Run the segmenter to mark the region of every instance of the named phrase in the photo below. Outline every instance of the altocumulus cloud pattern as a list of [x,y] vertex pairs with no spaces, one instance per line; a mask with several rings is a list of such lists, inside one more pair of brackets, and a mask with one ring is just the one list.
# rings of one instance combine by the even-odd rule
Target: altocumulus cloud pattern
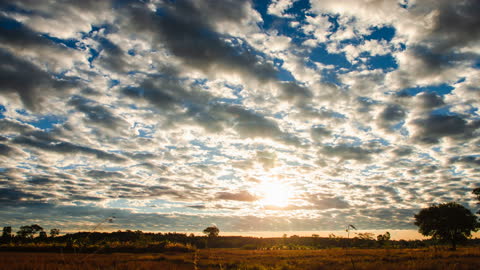
[[235,0],[59,1],[6,0],[0,3],[0,216],[7,225],[17,226],[38,222],[45,226],[61,226],[63,230],[85,229],[113,213],[117,218],[109,229],[139,229],[157,231],[199,231],[212,222],[226,231],[332,230],[352,224],[365,229],[413,229],[413,214],[430,203],[456,201],[474,207],[470,193],[479,183],[480,149],[478,109],[480,102],[480,1],[421,0],[311,0],[239,1]]

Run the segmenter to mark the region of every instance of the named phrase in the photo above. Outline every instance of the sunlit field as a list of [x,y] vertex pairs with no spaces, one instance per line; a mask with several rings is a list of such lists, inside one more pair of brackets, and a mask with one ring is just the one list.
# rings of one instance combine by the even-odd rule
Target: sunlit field
[[456,251],[428,249],[338,249],[312,250],[260,250],[220,249],[205,249],[187,253],[177,252],[140,254],[124,253],[103,254],[49,253],[36,253],[4,252],[0,253],[0,268],[5,270],[14,269],[30,269],[34,270],[55,269],[80,269],[84,270],[97,269],[160,269],[164,270],[203,269],[311,269],[464,269],[480,269],[480,248],[462,248]]

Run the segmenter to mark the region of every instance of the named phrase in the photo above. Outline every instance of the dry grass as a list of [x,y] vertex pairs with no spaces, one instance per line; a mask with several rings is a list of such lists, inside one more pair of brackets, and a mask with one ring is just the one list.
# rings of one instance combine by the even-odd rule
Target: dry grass
[[42,270],[49,269],[76,269],[80,270],[107,269],[117,270],[126,269],[154,269],[171,270],[197,269],[201,270],[220,269],[262,270],[317,269],[373,269],[378,270],[387,269],[392,270],[417,269],[480,269],[480,248],[462,248],[455,252],[447,250],[436,251],[432,249],[397,249],[393,250],[373,249],[354,249],[300,250],[259,250],[215,249],[199,250],[195,253],[184,253],[174,252],[159,254],[136,254],[126,253],[104,254],[73,254],[0,252],[0,268],[5,270],[16,269]]

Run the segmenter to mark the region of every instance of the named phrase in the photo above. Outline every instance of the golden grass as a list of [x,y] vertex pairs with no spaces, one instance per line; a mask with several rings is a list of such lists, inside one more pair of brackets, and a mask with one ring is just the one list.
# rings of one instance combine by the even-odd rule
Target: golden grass
[[139,254],[125,253],[103,254],[76,254],[0,252],[0,269],[9,270],[29,269],[34,270],[59,269],[91,270],[95,269],[130,270],[152,269],[173,270],[195,269],[202,270],[218,269],[227,270],[231,269],[248,270],[278,270],[303,269],[307,270],[328,269],[351,269],[400,270],[453,269],[457,270],[468,269],[480,269],[480,248],[462,248],[456,251],[427,249],[394,249],[390,250],[378,249],[349,249],[305,250],[249,250],[227,249],[211,249],[199,250],[194,253],[171,252],[159,254]]

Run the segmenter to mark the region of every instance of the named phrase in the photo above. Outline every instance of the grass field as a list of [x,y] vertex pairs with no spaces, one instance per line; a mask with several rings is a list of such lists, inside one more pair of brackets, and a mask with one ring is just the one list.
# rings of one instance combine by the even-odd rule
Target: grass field
[[297,269],[373,269],[377,270],[388,269],[480,269],[480,248],[461,248],[457,251],[426,249],[394,249],[390,250],[378,249],[347,249],[305,250],[255,250],[251,251],[234,249],[206,249],[188,253],[175,252],[158,254],[141,254],[125,253],[103,254],[77,254],[4,252],[0,252],[0,269],[6,270],[15,269],[43,270],[50,269],[76,269],[80,270],[103,269],[146,269],[176,270],[197,269],[201,270],[214,269],[234,269],[251,270],[276,269],[280,270]]

